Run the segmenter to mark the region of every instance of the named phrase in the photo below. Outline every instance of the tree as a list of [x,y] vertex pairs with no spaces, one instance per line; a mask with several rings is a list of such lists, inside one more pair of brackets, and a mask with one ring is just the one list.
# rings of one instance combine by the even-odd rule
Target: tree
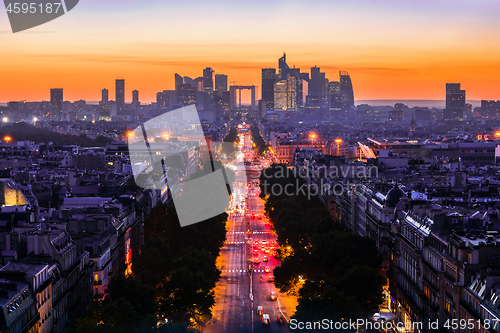
[[187,267],[180,267],[172,271],[169,279],[164,282],[162,296],[160,300],[160,311],[164,317],[177,323],[190,324],[194,323],[197,324],[207,322],[212,316],[210,308],[215,304],[214,293],[210,282],[206,280],[201,272],[193,272]]
[[126,333],[139,333],[144,331],[153,329],[156,325],[156,307],[154,293],[152,289],[142,284],[139,279],[132,277],[126,277],[121,274],[112,279],[108,287],[107,294],[104,300],[97,301],[86,309],[83,315],[78,321],[75,330],[76,333],[98,332],[115,333],[123,332]]
[[135,276],[139,277],[143,283],[152,287],[156,288],[160,286],[164,280],[168,278],[172,263],[170,247],[166,244],[164,240],[160,238],[155,238],[147,241],[140,254],[133,258],[132,265],[132,270]]

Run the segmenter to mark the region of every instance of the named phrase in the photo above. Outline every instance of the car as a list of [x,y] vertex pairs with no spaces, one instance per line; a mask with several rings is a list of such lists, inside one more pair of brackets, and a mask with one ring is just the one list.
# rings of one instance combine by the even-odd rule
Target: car
[[268,282],[274,282],[274,277],[275,276],[272,275],[268,276]]
[[273,299],[273,301],[277,299],[277,297],[276,292],[272,291],[274,292],[271,292],[270,297],[272,301]]
[[263,313],[263,308],[262,306],[258,306],[257,309],[257,315],[262,315]]
[[254,258],[253,262],[255,263],[253,264],[260,264],[260,262],[259,258]]
[[271,322],[270,318],[268,314],[263,314],[262,316],[262,320],[263,324],[268,325],[271,323]]
[[269,266],[266,266],[264,269],[265,273],[270,273],[271,270]]
[[267,256],[263,256],[263,259],[261,259],[265,262],[268,262],[268,257]]
[[267,246],[264,251],[267,255],[268,254],[270,253],[270,250]]
[[286,318],[282,315],[278,315],[277,318],[278,325],[279,324],[286,324],[287,322]]
[[266,245],[268,243],[264,240],[262,240],[261,243],[262,245]]
[[259,251],[257,250],[253,250],[253,254],[256,255],[260,254],[259,253]]

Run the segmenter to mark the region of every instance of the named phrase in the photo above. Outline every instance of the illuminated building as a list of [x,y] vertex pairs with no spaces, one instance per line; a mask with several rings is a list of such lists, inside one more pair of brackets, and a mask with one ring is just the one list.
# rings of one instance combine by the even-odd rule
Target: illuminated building
[[460,83],[446,83],[446,107],[443,111],[443,116],[445,121],[450,121],[457,120],[462,121],[464,118],[464,110],[466,98],[465,95],[465,90],[460,90]]
[[173,90],[165,90],[162,92],[158,92],[156,98],[157,96],[157,107],[160,109],[170,110],[172,105],[176,104],[177,103],[176,92]]
[[196,88],[193,87],[189,84],[181,84],[177,86],[177,103],[183,105],[183,106],[192,104],[196,103]]
[[482,118],[495,119],[499,119],[500,117],[500,101],[492,101],[482,100],[481,102],[481,106],[480,113]]

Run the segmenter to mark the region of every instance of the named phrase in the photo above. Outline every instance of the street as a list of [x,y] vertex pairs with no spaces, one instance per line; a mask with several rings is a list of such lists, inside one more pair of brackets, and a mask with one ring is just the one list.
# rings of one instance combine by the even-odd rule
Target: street
[[[264,202],[259,196],[260,190],[258,182],[261,169],[270,161],[255,158],[252,148],[251,138],[248,133],[240,132],[240,144],[244,159],[246,163],[236,163],[233,169],[236,173],[235,183],[233,187],[233,199],[229,217],[226,228],[227,232],[226,242],[217,261],[217,266],[222,272],[221,277],[215,289],[215,305],[212,311],[213,319],[203,328],[203,332],[285,332],[289,331],[286,323],[278,323],[278,315],[288,321],[293,313],[297,304],[296,297],[281,294],[269,280],[274,268],[280,263],[273,255],[273,241],[276,247],[276,237],[264,215]],[[270,323],[265,325],[262,319],[265,314],[269,315]],[[271,292],[276,292],[276,300],[271,299]],[[263,308],[262,314],[257,313],[258,306]],[[271,271],[266,273],[266,267]]]

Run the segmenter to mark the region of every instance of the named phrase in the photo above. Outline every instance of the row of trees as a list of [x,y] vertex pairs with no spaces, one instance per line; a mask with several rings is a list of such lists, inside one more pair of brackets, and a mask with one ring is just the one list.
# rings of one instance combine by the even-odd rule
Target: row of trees
[[261,155],[263,154],[267,147],[265,141],[261,135],[260,131],[257,125],[253,124],[250,128],[251,136],[252,136],[252,140],[255,145],[255,148],[258,154]]
[[215,302],[213,290],[221,272],[216,268],[216,259],[226,237],[226,213],[193,225],[181,227],[174,206],[165,204],[159,204],[152,209],[144,227],[145,245],[139,254],[132,259],[133,276],[121,276],[113,278],[110,283],[104,300],[95,302],[78,322],[76,332],[150,333],[199,331],[200,325],[212,318],[211,309]]
[[7,136],[11,137],[12,140],[19,141],[32,141],[36,143],[46,143],[53,142],[54,145],[73,145],[75,144],[84,147],[88,147],[105,146],[113,140],[103,136],[99,136],[95,139],[91,139],[85,134],[76,135],[62,134],[51,131],[45,128],[39,128],[27,123],[21,122],[19,123],[15,123],[0,127],[0,138]]
[[[348,319],[367,318],[382,302],[382,288],[386,281],[385,277],[380,273],[381,261],[374,241],[345,231],[338,221],[333,220],[328,212],[317,196],[307,195],[307,187],[302,178],[295,177],[292,172],[288,173],[286,165],[273,165],[261,174],[261,196],[266,200],[265,209],[274,226],[280,246],[281,265],[274,270],[275,284],[281,292],[298,295],[298,305],[294,317],[304,321],[319,320],[327,318],[336,321]],[[280,194],[279,187],[287,189],[286,193],[297,193],[289,197],[284,192]]]
[[239,138],[237,128],[234,126],[230,128],[229,132],[223,140],[223,142],[228,144],[232,144],[232,146],[228,145],[223,145],[224,152],[228,155],[232,154],[236,149],[235,144],[238,142]]

